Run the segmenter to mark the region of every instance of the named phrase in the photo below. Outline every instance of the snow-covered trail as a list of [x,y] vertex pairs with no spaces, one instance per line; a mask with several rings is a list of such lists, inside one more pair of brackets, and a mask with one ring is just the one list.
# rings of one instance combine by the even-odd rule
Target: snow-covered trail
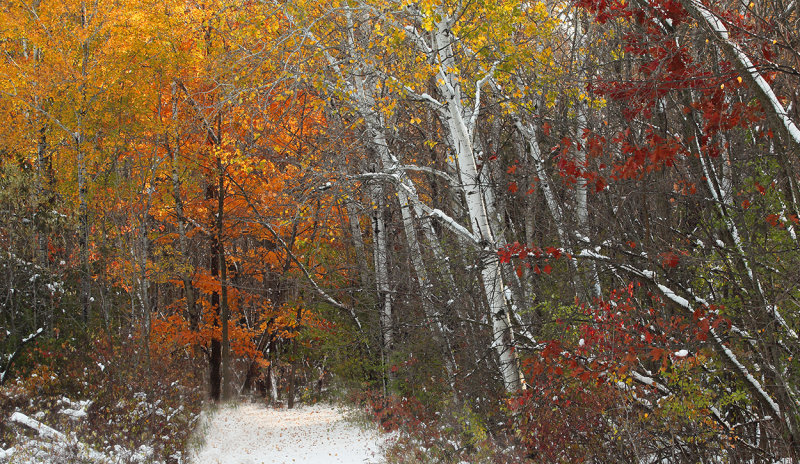
[[372,464],[381,462],[380,446],[383,440],[378,431],[366,431],[344,419],[342,410],[330,405],[301,406],[294,409],[273,409],[260,405],[246,403],[231,407],[220,408],[208,421],[208,426],[205,431],[205,444],[191,456],[194,464],[331,464],[337,463],[356,464]]

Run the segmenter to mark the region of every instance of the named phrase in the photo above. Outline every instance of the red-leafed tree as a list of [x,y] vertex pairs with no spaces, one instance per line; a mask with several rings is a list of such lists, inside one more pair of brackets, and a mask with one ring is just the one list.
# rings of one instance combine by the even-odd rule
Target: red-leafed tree
[[[706,437],[677,446],[684,457],[729,453],[733,456],[796,456],[800,415],[794,368],[798,328],[790,295],[796,293],[796,206],[796,179],[797,130],[789,108],[795,91],[784,84],[794,68],[780,46],[785,16],[770,23],[761,15],[773,5],[705,5],[697,1],[635,3],[579,1],[593,23],[586,40],[608,52],[611,62],[587,59],[586,89],[600,104],[588,113],[591,124],[580,136],[559,140],[553,155],[562,178],[572,185],[579,179],[602,179],[602,186],[590,200],[592,227],[577,238],[581,249],[569,250],[577,259],[597,265],[604,289],[624,285],[630,290],[625,298],[612,291],[600,300],[581,302],[582,311],[562,316],[571,336],[528,360],[534,388],[519,410],[533,446],[557,458],[570,454],[554,445],[567,437],[578,439],[581,454],[599,444],[584,428],[553,428],[535,418],[554,391],[566,392],[571,405],[558,404],[569,416],[584,406],[612,412],[623,397],[642,425],[617,416],[608,435],[616,435],[625,424],[632,443],[651,442],[655,447],[622,450],[610,444],[597,450],[637,459],[666,448],[658,432],[675,425],[671,433]],[[503,258],[521,267],[539,271],[556,257],[535,247],[518,245],[500,251]],[[569,146],[583,144],[591,155],[587,163],[579,166],[568,157]],[[734,452],[718,447],[720,436],[725,436]],[[673,399],[682,396],[694,398],[680,405]]]

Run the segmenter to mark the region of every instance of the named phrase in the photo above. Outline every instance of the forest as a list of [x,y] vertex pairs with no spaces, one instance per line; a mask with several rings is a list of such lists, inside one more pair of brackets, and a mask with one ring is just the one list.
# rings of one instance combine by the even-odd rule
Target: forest
[[387,462],[476,463],[790,463],[800,458],[800,2],[794,0],[4,0],[0,5],[0,455],[23,439],[10,417],[19,410],[51,425],[69,424],[81,446],[125,462],[182,463],[202,407],[242,397],[291,408],[296,404],[335,400],[358,406],[384,428],[400,434]]

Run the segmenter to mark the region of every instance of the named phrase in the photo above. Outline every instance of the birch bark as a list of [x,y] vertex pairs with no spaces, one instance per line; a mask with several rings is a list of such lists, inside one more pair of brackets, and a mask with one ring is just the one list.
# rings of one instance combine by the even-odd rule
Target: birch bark
[[442,123],[447,129],[456,158],[456,164],[473,235],[481,242],[483,253],[481,274],[484,293],[488,303],[492,328],[492,345],[498,356],[500,371],[506,391],[513,392],[522,389],[524,384],[516,357],[510,310],[506,300],[505,286],[496,251],[498,244],[496,231],[491,227],[490,218],[496,215],[493,203],[485,201],[493,196],[491,184],[481,182],[481,174],[478,168],[473,143],[474,129],[480,107],[480,101],[475,102],[474,111],[465,105],[459,76],[454,72],[458,68],[452,46],[454,40],[450,16],[444,16],[431,32],[432,42],[428,49],[435,51],[438,75],[437,87],[445,102],[439,113]]
[[372,223],[374,244],[373,257],[373,263],[375,271],[375,281],[378,298],[382,353],[385,361],[391,353],[393,344],[392,294],[389,279],[389,268],[385,217],[385,195],[383,187],[379,182],[369,185],[369,190],[372,209],[371,219]]

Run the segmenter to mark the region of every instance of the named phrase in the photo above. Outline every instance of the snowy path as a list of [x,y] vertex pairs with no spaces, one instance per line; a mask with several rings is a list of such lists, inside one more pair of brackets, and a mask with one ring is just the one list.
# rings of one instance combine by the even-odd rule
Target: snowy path
[[194,453],[192,463],[197,464],[370,464],[381,462],[380,446],[382,439],[377,431],[365,431],[343,419],[341,410],[329,405],[304,406],[293,409],[271,409],[264,406],[245,403],[237,406],[220,408],[210,419],[205,435],[205,442],[201,449]]

